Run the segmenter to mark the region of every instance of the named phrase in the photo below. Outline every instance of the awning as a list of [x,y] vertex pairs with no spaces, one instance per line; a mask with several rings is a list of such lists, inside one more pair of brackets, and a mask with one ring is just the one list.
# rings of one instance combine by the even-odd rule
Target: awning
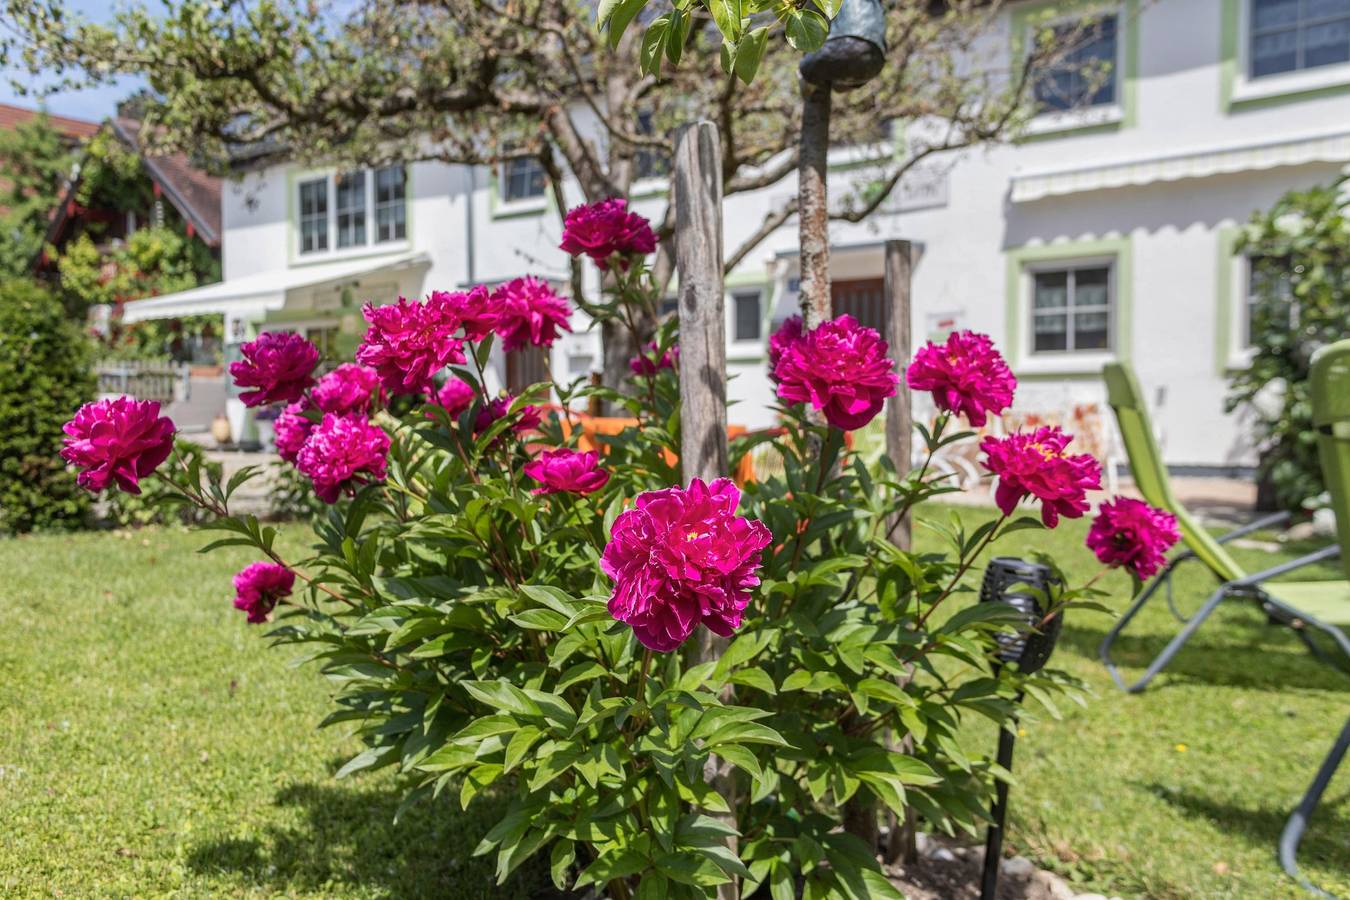
[[277,271],[259,273],[178,292],[129,302],[124,306],[123,321],[129,323],[146,320],[226,312],[238,317],[260,317],[268,311],[283,308],[288,291],[314,287],[377,273],[430,265],[428,254],[418,252],[373,259],[364,259],[303,266]]
[[1012,177],[1011,198],[1013,202],[1030,202],[1054,196],[1228,174],[1320,162],[1337,163],[1350,162],[1350,132],[1342,132],[1180,153],[1134,160],[1016,174]]

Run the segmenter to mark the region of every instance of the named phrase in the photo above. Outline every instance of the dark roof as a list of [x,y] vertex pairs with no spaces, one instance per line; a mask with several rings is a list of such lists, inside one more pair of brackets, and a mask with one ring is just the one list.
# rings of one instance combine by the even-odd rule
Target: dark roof
[[[81,142],[95,135],[100,127],[99,123],[75,118],[48,114],[47,119],[56,130],[74,142]],[[41,111],[0,103],[0,130],[10,130],[37,117]]]
[[199,237],[210,246],[218,246],[221,239],[221,179],[194,166],[186,154],[147,155],[142,149],[139,137],[142,123],[134,119],[119,117],[108,120],[115,135],[140,155],[145,166],[152,179],[187,222],[191,223]]

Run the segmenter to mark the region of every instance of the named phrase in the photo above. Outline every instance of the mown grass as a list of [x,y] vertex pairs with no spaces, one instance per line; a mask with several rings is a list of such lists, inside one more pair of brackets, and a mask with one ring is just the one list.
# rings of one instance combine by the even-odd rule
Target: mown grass
[[[336,782],[331,775],[355,746],[339,732],[314,729],[328,708],[328,688],[310,669],[291,669],[287,650],[270,650],[229,606],[229,577],[248,557],[232,553],[194,554],[202,539],[174,529],[0,540],[0,617],[5,629],[0,670],[0,896],[449,896],[524,896],[548,884],[541,866],[528,867],[503,889],[492,887],[491,862],[469,854],[497,810],[481,804],[463,815],[451,803],[417,807],[393,825],[400,792],[389,774]],[[1125,895],[1164,897],[1298,897],[1274,861],[1278,831],[1350,709],[1350,680],[1309,658],[1291,634],[1268,626],[1256,611],[1237,607],[1219,614],[1147,694],[1129,697],[1112,688],[1094,653],[1110,617],[1086,612],[1069,617],[1054,663],[1082,679],[1092,690],[1084,708],[1066,704],[1058,721],[1038,710],[1019,741],[1010,843],[1087,888]],[[1334,890],[1350,891],[1350,772],[1342,772],[1313,823],[1301,857],[1310,876]],[[1056,532],[1014,534],[997,553],[1045,550],[1081,579],[1097,568],[1081,545],[1083,525],[1072,522]],[[1161,602],[1119,643],[1121,659],[1138,666],[1160,648],[1176,626]],[[1210,584],[1197,569],[1180,580],[1193,607]],[[1114,607],[1124,606],[1127,583],[1115,574],[1106,581]],[[1255,569],[1273,561],[1269,554],[1239,550],[1239,560]],[[975,729],[971,740],[993,742],[992,733]],[[971,522],[989,512],[962,510]]]

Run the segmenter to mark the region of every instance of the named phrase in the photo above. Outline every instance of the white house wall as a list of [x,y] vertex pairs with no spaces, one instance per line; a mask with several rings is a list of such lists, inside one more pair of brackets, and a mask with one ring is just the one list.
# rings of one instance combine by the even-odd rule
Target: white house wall
[[[1009,316],[1010,288],[1018,295],[1017,262],[1040,247],[1127,247],[1118,262],[1117,287],[1130,289],[1117,319],[1118,351],[1129,354],[1153,406],[1167,461],[1176,465],[1245,465],[1254,459],[1236,419],[1223,413],[1227,348],[1220,347],[1221,325],[1235,297],[1221,296],[1224,236],[1289,189],[1327,182],[1341,171],[1340,161],[1257,166],[1235,173],[1160,182],[1151,174],[1159,157],[1208,154],[1350,130],[1350,92],[1263,106],[1226,109],[1220,38],[1225,5],[1249,0],[1147,0],[1119,4],[1122,11],[1139,8],[1133,103],[1118,128],[1039,137],[1016,146],[975,149],[924,162],[925,180],[911,182],[866,223],[832,223],[837,275],[880,277],[883,240],[900,237],[918,243],[920,252],[914,275],[914,334],[920,340],[944,322],[989,332],[1006,349],[1022,381],[1021,406],[1050,411],[1103,399],[1099,359],[1027,360],[1022,312]],[[498,201],[492,172],[436,163],[411,165],[409,235],[401,250],[426,253],[432,262],[416,292],[498,282],[526,273],[565,280],[568,261],[557,248],[562,228],[551,196],[517,205]],[[287,165],[247,174],[223,192],[225,280],[307,263],[294,253],[292,224],[296,172]],[[754,427],[770,423],[772,395],[760,344],[729,346],[731,420]],[[767,304],[795,264],[795,220],[758,246],[728,278],[729,290],[762,286]],[[728,253],[750,234],[768,211],[795,194],[795,178],[760,191],[728,198],[724,215]],[[598,340],[578,313],[575,334],[554,347],[554,371],[572,371],[599,360]],[[1128,165],[1152,184],[1082,191],[1056,173]],[[983,44],[1006,69],[1013,37],[1007,13]],[[1043,199],[1013,202],[1013,180],[1032,175],[1056,185]],[[874,171],[866,168],[831,172],[834,196]],[[634,206],[656,220],[664,214],[664,198],[639,197]],[[838,103],[867,103],[865,90],[839,98]],[[569,206],[582,199],[575,183],[565,189]],[[1350,65],[1328,73],[1350,83]],[[591,270],[586,281],[593,291],[599,280]]]

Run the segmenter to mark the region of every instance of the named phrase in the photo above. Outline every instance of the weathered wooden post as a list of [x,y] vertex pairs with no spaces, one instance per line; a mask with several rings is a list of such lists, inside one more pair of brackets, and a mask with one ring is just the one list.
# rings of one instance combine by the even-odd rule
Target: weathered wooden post
[[[897,480],[903,481],[911,469],[913,428],[912,415],[912,397],[903,380],[912,355],[911,318],[911,292],[913,257],[912,243],[902,240],[892,240],[885,243],[885,310],[883,334],[901,379],[896,395],[887,401],[885,430],[887,454],[895,470]],[[917,862],[916,832],[917,826],[913,807],[906,807],[903,822],[891,815],[891,830],[885,851],[887,862],[899,860],[909,863]],[[888,530],[899,549],[912,550],[911,517],[907,514],[888,523]],[[913,737],[907,733],[899,742],[898,751],[909,755],[913,750]],[[895,746],[888,738],[888,746]]]
[[[887,401],[885,430],[887,454],[895,469],[898,480],[902,480],[911,469],[913,424],[911,396],[903,381],[911,358],[911,310],[912,246],[909,241],[893,240],[885,243],[885,321],[883,337],[889,344],[889,353],[896,363],[901,381],[897,394]],[[909,517],[905,516],[902,521],[890,523],[890,531],[897,546],[905,550],[911,549],[911,528]]]
[[[675,138],[673,197],[676,211],[675,252],[679,284],[681,427],[681,465],[684,484],[696,477],[709,481],[728,474],[725,313],[723,270],[722,173],[720,142],[716,126],[706,120],[680,127]],[[734,811],[737,807],[736,786],[731,764],[711,755],[705,769],[705,777]],[[690,651],[696,663],[717,658],[730,641],[699,628],[697,646]],[[736,900],[740,893],[737,881],[718,887],[718,900]],[[734,813],[722,817],[735,828]],[[731,837],[727,844],[735,854],[737,841]]]
[[709,480],[726,475],[728,467],[726,404],[726,359],[723,264],[721,149],[717,129],[712,122],[702,121],[681,127],[676,134],[673,195],[676,208],[675,252],[679,283],[680,354],[679,363],[682,409],[681,459],[684,482],[696,477]]

